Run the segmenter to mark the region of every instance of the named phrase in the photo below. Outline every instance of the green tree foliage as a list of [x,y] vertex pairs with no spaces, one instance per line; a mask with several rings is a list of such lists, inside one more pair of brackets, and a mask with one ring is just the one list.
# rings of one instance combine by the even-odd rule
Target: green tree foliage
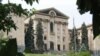
[[78,35],[76,35],[76,51],[79,51],[80,49],[80,39],[78,39]]
[[0,40],[0,43],[3,45],[1,46],[0,44],[1,49],[0,47],[0,56],[16,56],[17,54],[17,46],[16,39],[10,39],[8,40]]
[[37,38],[36,43],[37,46],[39,51],[43,51],[44,42],[43,39],[43,32],[41,20],[39,19],[36,29],[36,34]]
[[88,33],[87,28],[85,24],[86,23],[83,23],[81,28],[82,30],[82,46],[85,47],[81,50],[89,50],[88,43]]
[[91,14],[93,14],[93,21],[92,19],[93,23],[93,30],[94,38],[98,35],[100,34],[100,0],[77,0],[77,5],[80,13],[83,14],[86,12],[90,11]]
[[[12,13],[13,13],[19,16],[23,15],[27,15],[27,10],[22,8],[21,4],[10,3],[10,0],[8,0],[8,3],[6,4],[2,4],[2,1],[4,0],[0,0],[0,30],[7,31],[7,34],[11,29],[12,28],[16,29],[16,26],[13,20],[12,21],[12,16],[9,15]],[[33,2],[37,1],[38,3],[38,0],[25,0],[26,3],[32,5],[33,3]]]
[[39,2],[39,0],[24,0],[27,4],[33,5],[33,2],[36,1],[38,4]]
[[70,42],[71,40],[70,45],[70,49],[74,51],[78,51],[80,48],[80,43],[78,42],[80,42],[78,38],[77,31],[78,30],[74,27],[72,30],[71,37],[71,38]]
[[[16,4],[16,3],[10,3],[10,0],[8,0],[8,3],[7,4],[4,4],[2,3],[3,0],[0,0],[0,30],[7,31],[7,34],[8,34],[8,32],[11,30],[11,28],[14,28],[16,30],[16,28],[17,27],[12,19],[12,16],[10,14],[13,13],[19,16],[21,16],[21,15],[26,15],[27,16],[27,10],[22,8],[21,4]],[[17,51],[16,50],[18,49],[16,47],[18,47],[16,46],[16,40],[13,39],[12,41],[9,40],[6,42],[8,44],[2,47],[0,51],[0,56],[16,56]],[[35,1],[38,2],[38,0],[24,0],[28,4],[32,5],[34,1],[35,2]],[[0,45],[2,45],[4,43],[1,41]],[[13,44],[15,44],[13,45]],[[0,46],[1,47],[1,46]],[[9,48],[8,47],[9,47]],[[8,49],[7,49],[8,48]],[[15,50],[15,51],[14,51]]]
[[74,50],[74,32],[72,28],[71,32],[71,36],[69,37],[71,37],[70,44],[70,50]]
[[30,50],[30,51],[34,50],[34,36],[33,23],[33,19],[30,19],[27,30],[26,29],[25,36],[25,45],[26,49]]

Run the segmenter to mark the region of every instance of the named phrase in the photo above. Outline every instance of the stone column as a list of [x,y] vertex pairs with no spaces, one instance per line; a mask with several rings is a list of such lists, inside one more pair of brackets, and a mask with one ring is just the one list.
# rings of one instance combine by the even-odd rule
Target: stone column
[[55,34],[55,41],[54,48],[56,52],[57,50],[57,31],[58,33],[57,28],[57,23],[55,23],[55,28],[54,26]]
[[61,40],[59,41],[61,41],[60,46],[61,51],[63,51],[63,27],[61,23],[60,27],[61,25],[61,31],[60,29],[61,33],[61,37],[60,35]]
[[66,41],[65,39],[65,50],[68,51],[69,51],[69,45],[70,41],[68,29],[68,25],[65,25],[66,29],[64,30],[66,30],[65,33],[66,31],[65,35],[66,33],[65,37]]
[[47,26],[48,30],[47,41],[47,50],[50,50],[50,22],[48,22],[48,28]]

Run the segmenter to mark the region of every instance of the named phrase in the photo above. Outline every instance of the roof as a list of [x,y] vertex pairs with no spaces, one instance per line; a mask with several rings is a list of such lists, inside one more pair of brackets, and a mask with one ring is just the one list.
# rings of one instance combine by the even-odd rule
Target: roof
[[[89,24],[88,26],[87,24],[87,28],[92,26],[92,24]],[[80,27],[78,28],[77,29],[77,30],[81,30],[81,27]],[[69,29],[69,31],[72,31],[72,29]]]
[[54,10],[55,11],[57,16],[64,17],[68,19],[69,17],[63,13],[56,9],[52,7],[53,8],[48,8],[35,11],[37,12],[35,13],[40,13],[50,15],[48,14],[50,10]]

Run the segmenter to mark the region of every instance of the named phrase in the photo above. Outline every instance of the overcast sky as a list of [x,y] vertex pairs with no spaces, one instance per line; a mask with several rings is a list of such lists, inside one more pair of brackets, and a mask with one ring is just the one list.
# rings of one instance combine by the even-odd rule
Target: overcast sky
[[[12,2],[17,3],[21,3],[23,8],[25,8],[30,9],[34,7],[34,8],[38,10],[48,8],[53,7],[60,11],[66,15],[70,17],[68,21],[69,25],[68,23],[68,28],[72,28],[73,26],[73,17],[75,21],[75,25],[77,28],[81,27],[81,25],[84,21],[86,24],[87,25],[88,25],[92,23],[92,15],[89,14],[89,12],[82,15],[80,15],[77,9],[76,0],[40,0],[39,3],[40,4],[35,3],[31,6],[26,4],[24,1],[20,0],[9,0]],[[8,0],[3,0],[3,3],[6,3],[7,1]]]

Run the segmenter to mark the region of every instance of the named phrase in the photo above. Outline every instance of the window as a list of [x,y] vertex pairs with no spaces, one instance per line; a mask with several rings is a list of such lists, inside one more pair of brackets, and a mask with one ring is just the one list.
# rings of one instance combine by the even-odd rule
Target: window
[[50,42],[50,50],[54,50],[54,43],[52,42]]
[[63,50],[65,50],[65,45],[63,45]]
[[24,30],[24,33],[28,32],[27,31],[26,27]]
[[58,47],[57,45],[59,52],[60,50],[60,45],[58,43]]
[[65,37],[63,37],[63,43],[65,41]]
[[53,32],[53,22],[51,22],[50,25],[50,31]]
[[47,44],[44,44],[44,47],[47,52]]
[[45,35],[44,38],[45,41],[47,39]]
[[93,32],[93,29],[91,29],[91,32]]

